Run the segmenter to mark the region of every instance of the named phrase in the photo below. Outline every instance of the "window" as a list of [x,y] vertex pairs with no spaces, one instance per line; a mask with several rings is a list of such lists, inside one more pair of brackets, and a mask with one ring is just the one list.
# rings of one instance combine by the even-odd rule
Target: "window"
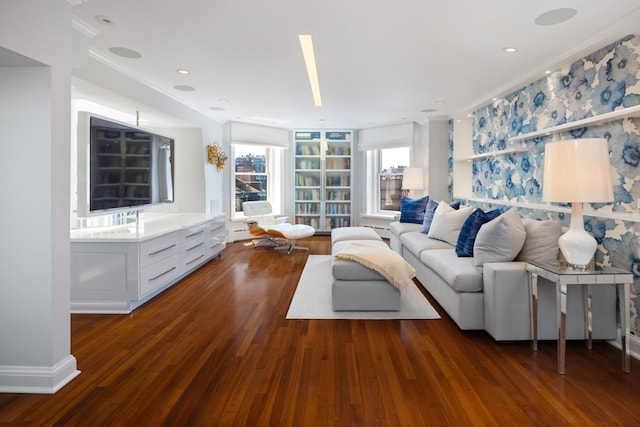
[[410,164],[411,147],[398,147],[396,148],[384,148],[376,150],[368,150],[366,155],[367,159],[368,177],[367,182],[374,182],[374,188],[367,188],[367,213],[372,214],[399,212],[401,203],[402,193],[401,184],[402,186],[403,169]]
[[242,203],[246,201],[269,200],[269,176],[267,166],[268,158],[267,153],[268,149],[264,146],[252,145],[233,145],[234,159],[235,201],[235,212],[242,212]]

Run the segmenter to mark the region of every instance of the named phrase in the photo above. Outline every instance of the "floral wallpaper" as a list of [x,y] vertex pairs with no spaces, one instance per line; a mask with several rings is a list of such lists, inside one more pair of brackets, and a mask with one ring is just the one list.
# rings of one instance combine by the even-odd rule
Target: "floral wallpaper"
[[[640,118],[626,118],[520,142],[509,142],[510,137],[610,112],[622,108],[640,105],[640,37],[630,35],[528,85],[475,111],[473,115],[473,152],[478,154],[525,145],[527,151],[474,160],[472,168],[472,197],[501,201],[529,203],[542,203],[544,143],[554,140],[579,138],[602,137],[608,139],[614,184],[615,203],[592,205],[596,212],[603,212],[603,217],[585,216],[585,228],[593,234],[599,243],[596,262],[634,271],[635,279],[632,288],[631,326],[636,335],[640,335],[640,211],[637,204],[640,199]],[[568,226],[570,215],[559,212],[520,208],[521,216],[539,219],[558,219]],[[626,219],[612,219],[605,214],[626,213]],[[485,208],[504,207],[499,204],[483,203]]]

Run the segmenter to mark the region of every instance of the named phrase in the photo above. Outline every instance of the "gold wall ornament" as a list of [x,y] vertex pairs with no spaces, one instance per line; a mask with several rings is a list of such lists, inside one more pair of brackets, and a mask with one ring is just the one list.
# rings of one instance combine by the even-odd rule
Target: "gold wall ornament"
[[225,162],[228,158],[228,157],[217,143],[212,144],[207,146],[208,152],[208,162],[213,165],[216,165],[218,171],[223,171]]

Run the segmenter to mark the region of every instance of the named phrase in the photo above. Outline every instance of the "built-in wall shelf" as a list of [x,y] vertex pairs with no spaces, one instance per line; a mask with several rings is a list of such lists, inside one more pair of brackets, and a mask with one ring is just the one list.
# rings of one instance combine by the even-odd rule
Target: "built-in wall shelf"
[[509,138],[510,143],[535,138],[542,136],[547,136],[552,134],[580,128],[590,125],[599,124],[631,117],[640,117],[640,105],[619,109],[614,111],[559,125],[540,130],[519,135]]
[[470,161],[478,159],[501,156],[515,153],[528,151],[527,147],[521,146],[523,147],[515,147],[502,150],[497,150],[485,153],[477,154],[468,157],[456,158],[455,161]]
[[[454,198],[465,201],[476,203],[484,203],[498,205],[509,206],[527,209],[558,212],[562,212],[567,214],[571,214],[571,207],[560,206],[548,203],[534,203],[482,198],[468,197],[456,197]],[[586,216],[635,222],[640,222],[640,212],[616,212],[604,210],[605,208],[598,210],[589,209],[585,208],[582,215]],[[611,208],[612,204],[608,204],[607,207]]]

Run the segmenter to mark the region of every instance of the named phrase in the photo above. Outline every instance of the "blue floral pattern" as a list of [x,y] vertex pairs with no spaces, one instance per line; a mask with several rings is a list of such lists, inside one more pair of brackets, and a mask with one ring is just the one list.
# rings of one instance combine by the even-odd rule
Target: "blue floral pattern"
[[[473,128],[472,145],[475,154],[508,149],[510,137],[613,111],[620,108],[640,105],[640,37],[630,35],[567,66],[480,108],[473,115]],[[542,203],[544,146],[552,137],[544,136],[524,141],[528,152],[474,160],[472,168],[472,191],[474,197],[498,201]],[[608,140],[615,200],[614,204],[594,204],[586,208],[610,212],[637,213],[637,202],[640,198],[640,118],[635,117],[573,130],[554,135],[553,139],[603,137]],[[632,288],[632,328],[640,336],[640,223],[585,215],[585,228],[595,236],[599,246],[595,261],[634,271],[635,279]],[[568,226],[570,215],[553,211],[519,208],[521,216],[539,219],[558,219]],[[504,209],[504,204],[472,203],[485,210]],[[453,158],[453,148],[451,137],[449,147]]]

